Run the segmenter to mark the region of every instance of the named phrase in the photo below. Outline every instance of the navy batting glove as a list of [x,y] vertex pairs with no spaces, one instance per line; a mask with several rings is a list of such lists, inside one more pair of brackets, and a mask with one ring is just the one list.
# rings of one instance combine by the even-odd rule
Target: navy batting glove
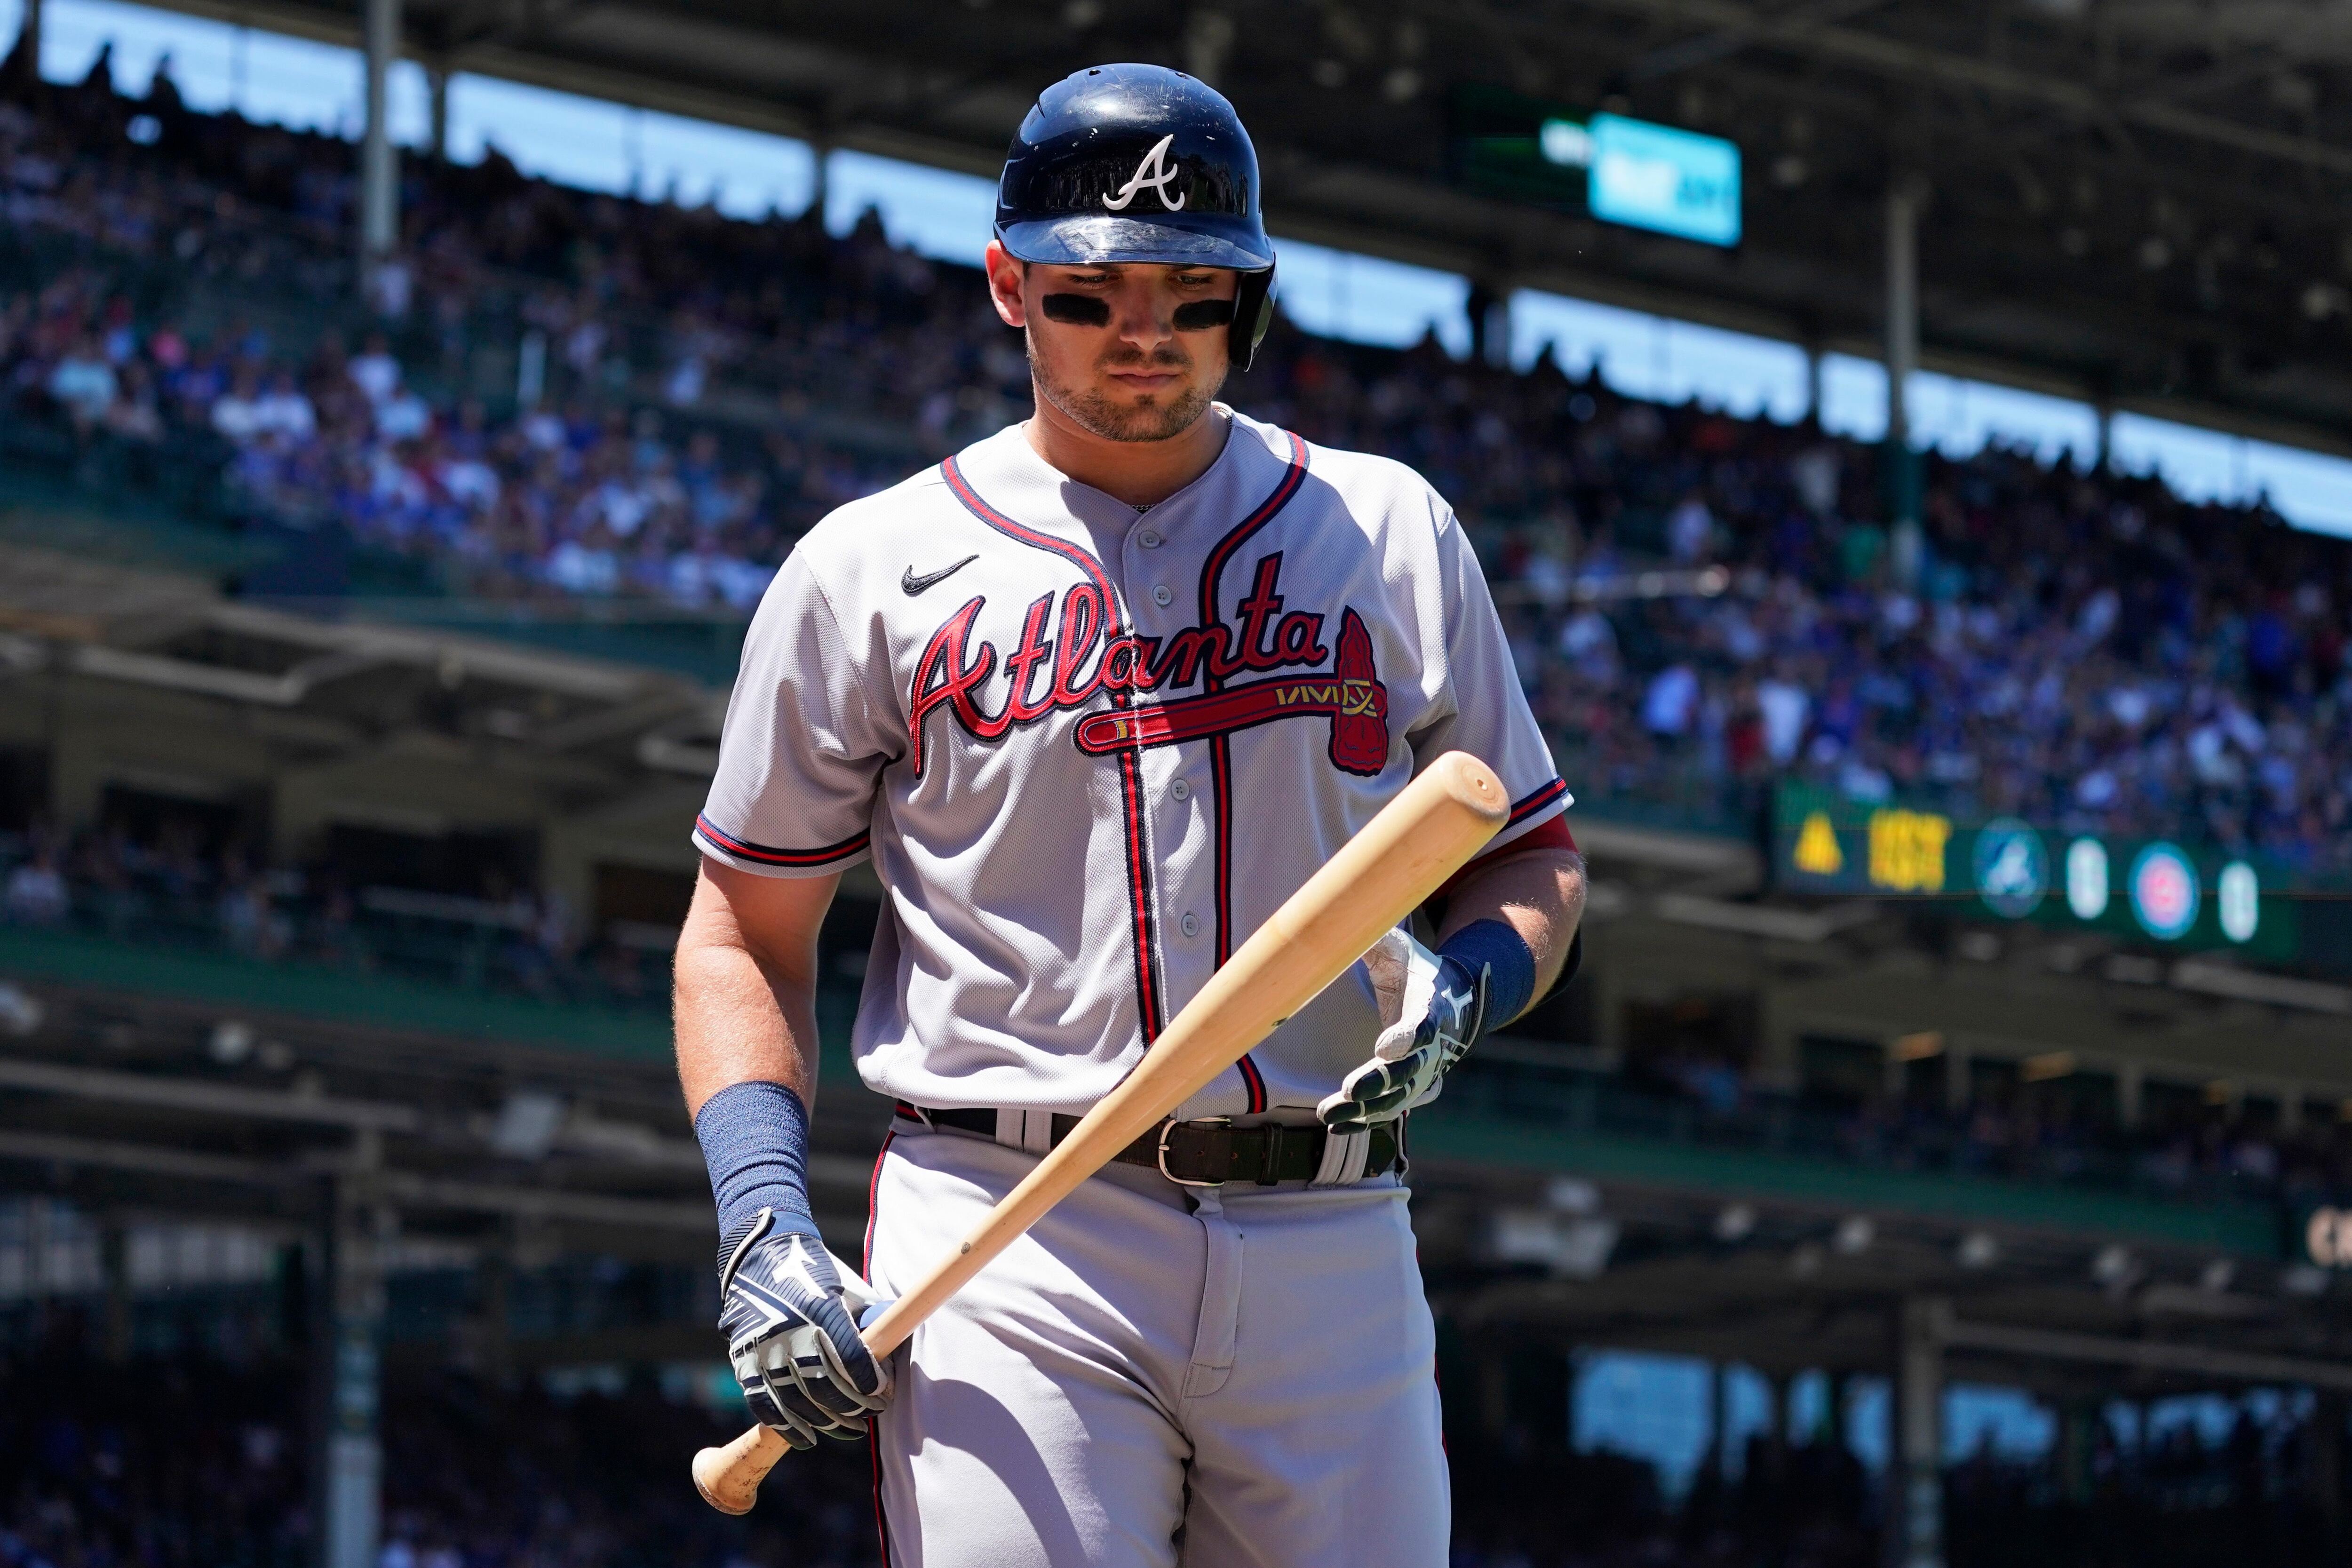
[[848,1440],[866,1435],[868,1418],[886,1405],[891,1384],[888,1363],[874,1357],[857,1335],[856,1311],[870,1301],[862,1279],[845,1283],[809,1215],[763,1207],[742,1234],[721,1246],[719,1328],[728,1337],[730,1360],[752,1415],[798,1448],[814,1447],[819,1436]]
[[1429,1005],[1405,1041],[1393,1040],[1394,1031],[1385,1032],[1373,1058],[1349,1073],[1338,1091],[1318,1105],[1318,1116],[1332,1132],[1344,1134],[1368,1131],[1373,1126],[1394,1121],[1411,1107],[1433,1096],[1444,1074],[1465,1055],[1481,1032],[1486,1005],[1486,976],[1483,969],[1476,974],[1453,955],[1437,955]]

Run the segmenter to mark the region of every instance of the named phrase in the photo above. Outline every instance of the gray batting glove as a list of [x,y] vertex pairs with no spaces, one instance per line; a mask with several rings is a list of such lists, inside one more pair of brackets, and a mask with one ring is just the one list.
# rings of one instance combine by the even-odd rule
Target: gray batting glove
[[1384,1026],[1370,1060],[1348,1074],[1338,1091],[1318,1104],[1318,1116],[1335,1133],[1357,1133],[1400,1118],[1406,1110],[1436,1099],[1445,1074],[1465,1056],[1484,1026],[1487,976],[1473,973],[1458,960],[1433,953],[1401,928],[1389,931],[1364,958],[1381,1004]]
[[763,1208],[744,1234],[730,1240],[722,1253],[720,1330],[728,1335],[730,1360],[752,1415],[799,1448],[814,1447],[819,1436],[850,1441],[866,1434],[869,1417],[886,1405],[892,1385],[888,1362],[872,1355],[857,1334],[859,1318],[879,1303],[857,1271],[830,1255],[808,1215]]

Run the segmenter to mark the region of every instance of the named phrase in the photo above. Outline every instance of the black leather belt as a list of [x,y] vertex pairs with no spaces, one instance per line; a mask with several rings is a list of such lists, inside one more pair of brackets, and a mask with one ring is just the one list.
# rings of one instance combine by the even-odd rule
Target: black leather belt
[[[1320,1126],[1298,1127],[1272,1124],[1238,1128],[1223,1120],[1180,1121],[1171,1120],[1160,1123],[1114,1155],[1116,1162],[1154,1169],[1177,1184],[1206,1187],[1244,1181],[1268,1186],[1286,1181],[1311,1181],[1320,1173],[1329,1133]],[[901,1102],[898,1113],[933,1125],[996,1139],[997,1111],[983,1109],[927,1110]],[[1400,1123],[1391,1122],[1370,1129],[1362,1175],[1370,1178],[1399,1167],[1402,1150]],[[1078,1124],[1078,1117],[1056,1114],[1051,1118],[1051,1142],[1058,1146]]]

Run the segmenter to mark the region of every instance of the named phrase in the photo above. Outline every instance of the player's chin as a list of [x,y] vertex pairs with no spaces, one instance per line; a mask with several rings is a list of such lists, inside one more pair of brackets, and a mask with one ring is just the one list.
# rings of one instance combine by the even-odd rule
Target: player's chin
[[1109,439],[1131,442],[1149,442],[1171,438],[1196,424],[1212,401],[1212,391],[1195,384],[1173,388],[1139,392],[1125,389],[1108,389],[1090,401],[1097,433]]

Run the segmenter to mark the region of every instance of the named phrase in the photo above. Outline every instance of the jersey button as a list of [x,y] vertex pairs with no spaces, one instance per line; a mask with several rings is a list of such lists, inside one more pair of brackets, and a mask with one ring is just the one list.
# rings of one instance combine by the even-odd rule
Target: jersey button
[[1192,790],[1187,781],[1180,778],[1172,782],[1169,792],[1174,800],[1181,803],[1189,799]]
[[1139,531],[1138,538],[1139,543],[1143,548],[1151,549],[1157,548],[1163,542],[1163,536],[1156,530],[1148,528]]
[[1181,916],[1180,928],[1185,937],[1190,938],[1197,936],[1200,927],[1200,923],[1196,916],[1189,911]]
[[1172,590],[1165,584],[1160,584],[1153,588],[1151,596],[1155,604],[1165,608],[1171,604],[1174,595]]

